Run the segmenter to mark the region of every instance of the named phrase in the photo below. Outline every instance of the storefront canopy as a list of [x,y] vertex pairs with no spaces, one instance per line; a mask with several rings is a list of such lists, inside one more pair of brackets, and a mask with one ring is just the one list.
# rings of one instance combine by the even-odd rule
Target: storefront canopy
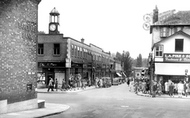
[[121,74],[117,72],[116,74],[120,77],[123,76]]
[[155,74],[160,75],[185,75],[185,71],[188,70],[188,71],[187,75],[190,75],[190,63],[155,63]]

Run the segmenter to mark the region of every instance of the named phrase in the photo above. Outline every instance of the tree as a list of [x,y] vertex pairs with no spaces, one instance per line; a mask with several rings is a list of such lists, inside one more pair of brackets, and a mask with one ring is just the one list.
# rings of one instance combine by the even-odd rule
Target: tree
[[126,76],[130,76],[131,75],[132,67],[132,57],[131,59],[130,54],[127,50],[126,53],[124,50],[122,54],[118,52],[116,54],[116,59],[120,61],[121,61],[121,62],[124,66],[124,71],[126,74]]
[[130,54],[127,50],[127,52],[123,51],[123,58],[124,66],[124,70],[127,76],[129,77],[131,75],[132,69],[132,57],[131,59]]
[[136,67],[142,67],[142,55],[140,53],[139,56],[138,55],[137,60]]

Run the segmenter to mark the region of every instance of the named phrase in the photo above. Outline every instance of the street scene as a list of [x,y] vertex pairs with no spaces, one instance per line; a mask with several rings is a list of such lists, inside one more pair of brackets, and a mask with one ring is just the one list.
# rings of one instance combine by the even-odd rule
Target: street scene
[[124,0],[117,1],[115,0],[56,0],[1,0],[0,3],[0,103],[0,118],[179,118],[190,117],[190,53],[190,13],[188,0],[174,2],[170,0],[166,1],[162,0],[156,1],[147,0],[143,1],[137,0],[128,2]]
[[132,90],[130,93],[128,85],[125,83],[120,85],[116,85],[109,88],[97,88],[93,87],[93,88],[82,91],[70,92],[53,92],[49,93],[45,92],[38,93],[38,98],[46,100],[47,103],[65,104],[70,106],[71,108],[59,114],[56,114],[51,116],[47,116],[47,118],[118,118],[172,118],[189,117],[190,113],[189,112],[190,105],[189,104],[190,96],[186,98],[184,95],[183,98],[177,98],[179,97],[172,98],[168,95],[164,95],[153,98],[148,96],[144,96],[141,94],[137,95]]

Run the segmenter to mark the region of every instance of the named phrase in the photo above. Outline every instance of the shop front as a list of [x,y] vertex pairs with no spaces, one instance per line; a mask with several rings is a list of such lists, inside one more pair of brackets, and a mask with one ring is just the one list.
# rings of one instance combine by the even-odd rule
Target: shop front
[[66,72],[65,63],[63,62],[38,62],[38,75],[37,73],[38,77],[37,75],[38,78],[37,79],[39,83],[43,84],[47,87],[49,83],[50,78],[53,78],[54,82],[56,78],[58,80],[58,84],[61,85],[62,81],[63,78],[64,80],[65,76],[65,70]]
[[175,83],[179,83],[181,81],[190,81],[187,79],[189,75],[188,70],[190,71],[190,64],[188,63],[155,63],[155,78],[157,81],[162,80],[164,81],[162,82],[165,82],[169,80],[173,81]]

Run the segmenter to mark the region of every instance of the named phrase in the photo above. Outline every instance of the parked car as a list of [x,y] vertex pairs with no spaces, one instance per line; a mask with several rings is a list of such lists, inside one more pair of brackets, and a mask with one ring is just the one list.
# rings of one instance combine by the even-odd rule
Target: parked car
[[117,85],[121,84],[121,78],[120,77],[117,77],[113,78],[112,86],[113,85]]

